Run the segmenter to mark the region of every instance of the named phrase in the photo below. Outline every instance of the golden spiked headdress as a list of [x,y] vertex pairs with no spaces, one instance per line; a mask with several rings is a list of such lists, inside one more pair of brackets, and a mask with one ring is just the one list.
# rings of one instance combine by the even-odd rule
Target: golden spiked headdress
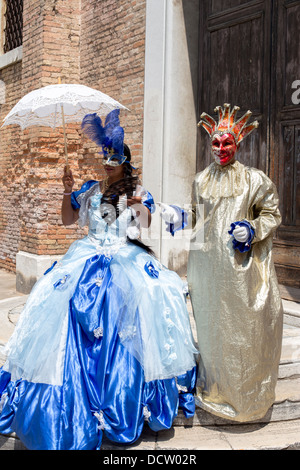
[[215,133],[221,135],[225,133],[229,133],[233,135],[237,145],[258,126],[258,121],[255,121],[247,125],[247,123],[252,113],[251,111],[247,111],[241,118],[236,121],[236,116],[237,112],[240,108],[237,106],[232,107],[234,108],[230,112],[230,104],[226,103],[225,102],[223,110],[221,106],[217,106],[213,111],[218,112],[218,116],[219,120],[218,123],[210,116],[208,114],[204,113],[201,114],[201,119],[198,124],[199,128],[201,125],[208,133],[212,138]]

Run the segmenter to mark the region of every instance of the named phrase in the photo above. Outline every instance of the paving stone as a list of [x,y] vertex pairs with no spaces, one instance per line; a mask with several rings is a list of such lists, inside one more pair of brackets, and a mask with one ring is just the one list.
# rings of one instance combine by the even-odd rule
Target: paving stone
[[15,436],[5,436],[0,434],[0,451],[3,450],[27,450],[26,448],[19,439]]
[[146,425],[143,430],[141,437],[134,443],[130,445],[118,445],[117,443],[113,443],[108,439],[104,436],[102,441],[101,450],[110,450],[114,451],[123,450],[130,450],[134,451],[137,450],[154,451],[156,448],[157,433],[153,431]]
[[174,427],[169,430],[159,432],[156,448],[158,450],[205,450],[209,449],[218,450],[230,450],[231,448],[228,442],[223,437],[221,432],[217,429],[202,427],[194,427],[186,428],[181,426],[179,427]]
[[219,429],[230,446],[234,450],[275,450],[294,449],[300,450],[300,420],[294,420],[290,421],[272,422],[266,425],[253,424],[232,426],[228,429],[228,427]]

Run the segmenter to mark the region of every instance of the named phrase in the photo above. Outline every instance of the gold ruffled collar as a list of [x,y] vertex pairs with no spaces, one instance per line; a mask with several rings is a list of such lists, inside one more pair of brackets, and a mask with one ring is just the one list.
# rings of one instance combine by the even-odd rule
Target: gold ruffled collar
[[199,174],[197,185],[198,192],[203,199],[226,197],[235,197],[243,193],[243,191],[245,184],[245,166],[236,160],[234,163],[227,165],[223,167],[214,162],[211,164]]

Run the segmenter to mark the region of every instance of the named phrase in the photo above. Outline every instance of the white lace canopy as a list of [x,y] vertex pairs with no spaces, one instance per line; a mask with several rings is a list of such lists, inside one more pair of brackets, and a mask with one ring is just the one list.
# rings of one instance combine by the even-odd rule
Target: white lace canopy
[[23,129],[30,126],[36,125],[41,126],[58,127],[63,125],[62,106],[63,108],[65,122],[80,122],[86,114],[95,112],[100,115],[106,115],[115,108],[127,109],[121,104],[109,96],[95,89],[79,84],[58,84],[56,85],[50,85],[33,91],[27,94],[19,101],[5,118],[3,125],[18,124]]

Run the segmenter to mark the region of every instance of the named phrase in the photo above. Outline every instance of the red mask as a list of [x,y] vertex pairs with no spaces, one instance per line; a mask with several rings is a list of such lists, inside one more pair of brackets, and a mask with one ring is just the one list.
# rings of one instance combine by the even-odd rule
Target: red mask
[[235,159],[234,158],[237,149],[237,145],[235,139],[233,135],[229,133],[225,133],[221,135],[219,134],[215,134],[212,139],[212,149],[215,160],[219,165],[224,166],[228,164]]
[[233,162],[235,153],[238,147],[245,137],[249,135],[254,129],[258,127],[258,122],[255,121],[248,125],[248,121],[251,115],[251,111],[247,111],[240,119],[236,120],[236,114],[240,108],[238,106],[234,106],[232,110],[230,110],[230,104],[226,103],[225,102],[223,110],[221,106],[217,106],[214,111],[218,114],[218,122],[213,118],[204,112],[201,115],[201,119],[198,124],[199,128],[201,125],[211,137],[212,150],[215,159],[218,164],[224,166],[231,162]]

